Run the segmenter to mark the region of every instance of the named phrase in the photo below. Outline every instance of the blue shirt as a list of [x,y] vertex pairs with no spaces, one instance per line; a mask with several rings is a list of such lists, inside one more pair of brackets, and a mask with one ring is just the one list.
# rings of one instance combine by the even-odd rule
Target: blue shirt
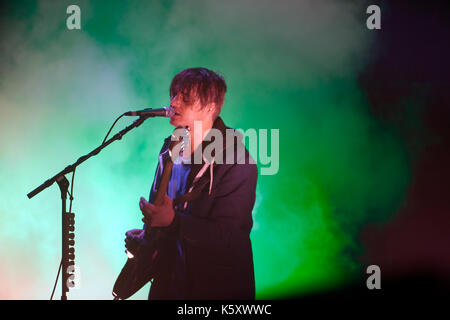
[[187,191],[187,186],[186,186],[191,167],[189,164],[185,164],[182,162],[174,163],[173,166],[170,180],[169,182],[167,194],[173,200],[179,196],[184,195]]

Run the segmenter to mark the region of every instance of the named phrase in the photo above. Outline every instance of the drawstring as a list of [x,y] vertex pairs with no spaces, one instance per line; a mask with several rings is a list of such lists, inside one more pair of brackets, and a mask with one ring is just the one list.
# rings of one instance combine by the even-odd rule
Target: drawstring
[[210,195],[211,193],[213,181],[213,164],[215,159],[213,157],[210,165],[210,179],[209,194]]
[[[195,184],[203,175],[206,171],[209,165],[210,171],[210,178],[209,195],[211,194],[213,181],[213,164],[215,160],[215,159],[213,156],[211,163],[206,162],[206,160],[204,157],[205,162],[203,166],[194,179],[192,185],[189,189],[187,193],[191,192],[193,189]],[[187,207],[187,201],[185,201],[184,204],[184,209],[188,208]]]

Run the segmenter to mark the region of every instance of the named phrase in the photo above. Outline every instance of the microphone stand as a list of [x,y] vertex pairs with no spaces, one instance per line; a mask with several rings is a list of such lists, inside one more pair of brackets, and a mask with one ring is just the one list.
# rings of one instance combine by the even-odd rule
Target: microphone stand
[[142,116],[124,129],[120,131],[108,140],[103,143],[98,147],[87,154],[81,157],[74,163],[68,166],[27,194],[27,197],[30,199],[45,189],[49,187],[55,182],[57,183],[61,191],[62,211],[62,291],[61,300],[67,300],[67,296],[66,294],[69,290],[69,280],[73,279],[72,273],[75,262],[74,237],[75,239],[74,228],[74,213],[66,212],[66,204],[69,182],[65,176],[67,174],[71,172],[73,173],[76,167],[91,157],[96,155],[104,148],[116,140],[121,140],[123,136],[131,130],[138,127],[147,119],[153,115],[148,116]]

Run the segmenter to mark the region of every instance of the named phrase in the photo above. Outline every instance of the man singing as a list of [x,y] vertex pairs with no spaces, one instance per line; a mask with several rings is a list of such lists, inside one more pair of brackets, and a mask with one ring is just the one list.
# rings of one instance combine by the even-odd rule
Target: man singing
[[[161,180],[163,169],[163,159],[169,155],[168,148],[171,141],[170,137],[166,139],[159,156],[159,162],[148,202],[141,196],[139,206],[144,216],[143,221],[152,227],[162,227],[165,237],[160,243],[149,299],[254,299],[255,291],[253,261],[250,234],[258,171],[255,163],[239,139],[233,139],[234,143],[230,144],[226,137],[226,132],[233,132],[231,128],[227,128],[219,115],[224,102],[226,87],[223,77],[212,71],[204,68],[191,68],[182,71],[173,78],[170,88],[171,105],[175,113],[169,120],[174,127],[189,128],[190,149],[184,151],[180,161],[174,161],[166,196],[161,205],[153,205],[154,198]],[[138,243],[142,243],[146,236],[142,229],[135,229],[127,232],[126,247],[130,248]],[[216,140],[213,131],[222,135],[223,147],[206,156],[201,152]]]

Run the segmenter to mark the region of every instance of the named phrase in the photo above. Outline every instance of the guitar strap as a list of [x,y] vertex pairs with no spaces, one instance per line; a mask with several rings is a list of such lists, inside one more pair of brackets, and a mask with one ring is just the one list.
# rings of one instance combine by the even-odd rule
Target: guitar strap
[[[203,173],[207,170],[201,170],[195,180],[188,192],[178,197],[173,200],[173,206],[174,208],[179,205],[184,203],[183,209],[186,209],[187,205],[187,202],[193,201],[199,197],[203,189],[208,183],[212,184],[212,180]],[[205,164],[204,169],[208,166],[211,168],[210,174],[212,178],[212,173],[213,163],[210,164]],[[210,187],[211,190],[211,184]]]

